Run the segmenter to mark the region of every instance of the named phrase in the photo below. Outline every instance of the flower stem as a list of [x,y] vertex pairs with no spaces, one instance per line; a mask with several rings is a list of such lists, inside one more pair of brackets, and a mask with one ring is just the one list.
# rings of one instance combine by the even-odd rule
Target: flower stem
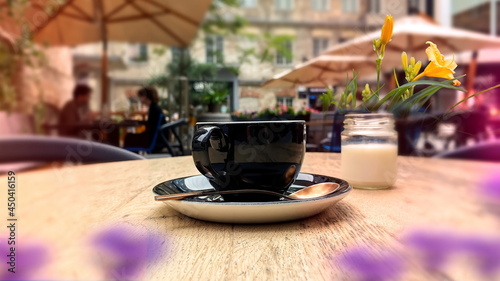
[[380,77],[381,71],[382,57],[381,59],[380,57],[376,59],[376,65],[377,77],[376,92],[377,90],[377,93],[380,88]]

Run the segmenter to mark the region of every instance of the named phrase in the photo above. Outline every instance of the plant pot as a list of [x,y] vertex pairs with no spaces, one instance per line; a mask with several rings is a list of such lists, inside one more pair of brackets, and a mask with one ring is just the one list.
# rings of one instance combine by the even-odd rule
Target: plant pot
[[234,121],[251,121],[255,120],[254,118],[250,117],[243,117],[232,115],[231,116],[231,120]]
[[197,116],[197,122],[228,122],[232,121],[231,116],[230,114],[224,113],[205,113]]
[[221,104],[216,104],[210,103],[212,104],[208,104],[208,112],[211,113],[220,113],[221,111]]
[[254,120],[259,121],[265,121],[278,120],[278,116],[270,114],[266,114],[257,116],[256,117]]
[[303,120],[307,122],[311,121],[310,120],[311,113],[310,115],[310,113],[308,114],[300,114],[296,116],[295,115],[295,120]]

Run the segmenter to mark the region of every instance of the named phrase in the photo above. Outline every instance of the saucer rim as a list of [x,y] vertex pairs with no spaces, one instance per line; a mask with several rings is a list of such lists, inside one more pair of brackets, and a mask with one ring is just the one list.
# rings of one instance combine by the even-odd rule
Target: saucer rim
[[[340,178],[320,174],[300,172],[299,174],[306,175],[310,175],[315,176],[324,177],[328,179],[327,181],[323,181],[320,183],[325,183],[329,182],[338,183],[340,186],[340,188],[330,194],[320,197],[303,199],[293,200],[282,200],[266,201],[258,202],[260,201],[250,202],[238,202],[202,201],[187,200],[183,199],[176,201],[182,201],[183,203],[198,204],[221,205],[227,206],[232,205],[244,206],[247,205],[252,206],[263,205],[265,206],[274,205],[293,204],[309,202],[320,201],[334,198],[339,197],[344,197],[350,193],[353,189],[351,185],[346,181]],[[157,187],[168,182],[176,180],[181,180],[193,177],[204,176],[202,175],[194,175],[185,177],[175,178],[170,180],[164,181],[155,185],[152,190],[154,194],[159,195],[164,195],[164,194],[156,192]],[[167,203],[170,201],[164,201]]]

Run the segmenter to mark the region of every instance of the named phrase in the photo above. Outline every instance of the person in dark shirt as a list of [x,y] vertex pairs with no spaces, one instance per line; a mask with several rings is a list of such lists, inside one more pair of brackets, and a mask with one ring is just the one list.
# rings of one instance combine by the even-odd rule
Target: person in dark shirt
[[[146,87],[138,90],[138,96],[141,104],[148,106],[148,116],[147,120],[145,124],[146,128],[145,132],[138,134],[130,134],[130,133],[125,136],[124,145],[126,147],[143,147],[147,148],[154,140],[155,134],[158,128],[158,121],[161,125],[165,123],[164,117],[161,121],[160,119],[163,115],[162,109],[158,106],[159,98],[156,89],[151,87]],[[161,138],[157,138],[157,144],[155,150],[161,149]]]
[[89,109],[89,103],[92,90],[88,85],[77,85],[73,91],[73,99],[67,102],[64,106],[60,113],[59,118],[59,135],[63,136],[72,137],[84,137],[84,131],[80,126],[90,123],[91,119],[91,115]]

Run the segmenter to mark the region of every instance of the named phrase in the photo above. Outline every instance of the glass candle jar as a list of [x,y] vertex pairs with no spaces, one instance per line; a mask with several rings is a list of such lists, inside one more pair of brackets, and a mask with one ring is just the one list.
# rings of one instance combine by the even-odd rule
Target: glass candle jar
[[394,128],[394,119],[392,114],[384,113],[368,113],[366,114],[346,114],[344,122],[344,129],[341,135],[341,173],[343,178],[351,184],[354,188],[365,189],[384,189],[390,187],[395,183],[397,176],[397,158],[398,148],[397,133]]

